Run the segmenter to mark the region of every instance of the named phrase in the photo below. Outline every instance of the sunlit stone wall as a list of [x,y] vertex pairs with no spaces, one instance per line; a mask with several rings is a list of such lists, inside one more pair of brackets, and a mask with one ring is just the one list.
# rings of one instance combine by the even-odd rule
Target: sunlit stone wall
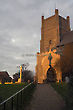
[[[59,61],[63,61],[63,60],[60,54],[55,54],[54,52],[50,51],[51,49],[57,47],[55,46],[59,45],[62,40],[63,33],[64,34],[68,32],[70,32],[70,19],[68,15],[66,19],[60,16],[58,12],[58,9],[55,9],[55,15],[52,16],[46,19],[45,20],[43,15],[42,18],[41,29],[41,33],[40,48],[40,53],[37,53],[37,58],[36,73],[36,79],[38,83],[43,83],[43,80],[45,80],[47,76],[47,71],[49,68],[49,63],[48,56],[50,52],[52,56],[51,65],[55,70],[56,71],[57,81],[62,80],[62,69],[61,71],[62,67],[62,62]],[[64,55],[67,54],[68,50],[67,52],[68,47],[65,46],[64,48],[67,48],[63,50],[63,53]],[[47,53],[47,57],[46,55]]]

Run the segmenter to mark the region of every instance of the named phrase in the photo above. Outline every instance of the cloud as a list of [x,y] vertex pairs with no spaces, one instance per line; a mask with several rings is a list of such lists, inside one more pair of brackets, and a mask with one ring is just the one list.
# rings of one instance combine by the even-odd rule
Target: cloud
[[35,70],[36,61],[36,57],[35,56],[31,57],[22,57],[23,54],[34,53],[34,54],[41,49],[40,48],[41,30],[41,16],[44,15],[45,17],[45,18],[50,16],[54,14],[54,10],[56,6],[59,10],[59,12],[62,16],[66,17],[67,15],[71,16],[71,28],[73,28],[73,20],[72,22],[73,17],[72,13],[73,7],[72,8],[73,2],[72,0],[29,0],[1,0],[0,3],[0,70],[6,70],[10,73],[11,77],[15,71],[16,73],[17,69],[16,66],[26,62],[30,63],[29,69],[30,68],[31,70]]

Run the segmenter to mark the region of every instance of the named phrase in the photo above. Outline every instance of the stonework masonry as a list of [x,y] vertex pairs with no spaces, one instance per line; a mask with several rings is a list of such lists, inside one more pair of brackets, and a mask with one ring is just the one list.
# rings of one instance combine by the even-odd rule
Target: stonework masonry
[[[45,81],[47,77],[47,72],[50,67],[49,68],[49,63],[48,56],[51,52],[52,58],[51,65],[56,71],[57,77],[57,81],[62,80],[62,73],[60,63],[57,68],[56,65],[55,67],[56,62],[60,60],[61,59],[61,55],[60,54],[56,54],[53,50],[52,52],[52,49],[55,48],[60,45],[63,39],[63,35],[67,33],[71,32],[70,25],[70,19],[68,15],[66,19],[60,16],[58,10],[59,9],[55,9],[55,15],[52,16],[48,18],[44,19],[44,16],[42,16],[41,21],[42,19],[41,26],[41,33],[40,48],[40,53],[37,53],[37,58],[36,73],[36,78],[38,83],[43,83],[44,79]],[[57,49],[54,50],[57,51]],[[64,45],[63,43],[62,45]]]

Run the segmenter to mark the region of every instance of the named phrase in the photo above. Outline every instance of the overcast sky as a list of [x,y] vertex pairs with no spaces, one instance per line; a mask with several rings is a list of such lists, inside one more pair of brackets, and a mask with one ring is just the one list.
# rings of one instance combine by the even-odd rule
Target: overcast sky
[[24,63],[29,62],[30,66],[29,67],[30,70],[34,71],[35,69],[36,62],[36,58],[35,56],[31,57],[28,57],[24,55],[27,54],[31,53],[36,54],[38,50],[39,52],[40,47],[41,31],[41,16],[44,15],[45,17],[45,18],[50,16],[54,14],[55,7],[59,9],[59,13],[60,15],[66,17],[68,14],[70,17],[71,28],[73,29],[73,16],[72,12],[73,8],[73,0],[0,0],[0,70],[7,70],[11,76],[16,72],[18,71],[17,66]]

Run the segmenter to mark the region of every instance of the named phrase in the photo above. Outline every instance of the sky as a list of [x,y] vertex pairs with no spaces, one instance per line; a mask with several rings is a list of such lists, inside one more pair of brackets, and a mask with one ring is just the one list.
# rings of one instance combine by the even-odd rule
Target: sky
[[34,72],[35,72],[36,60],[36,56],[28,56],[25,54],[36,54],[39,50],[40,52],[40,48],[41,30],[41,17],[43,14],[45,18],[49,17],[53,15],[54,15],[55,9],[56,7],[59,11],[59,14],[64,17],[68,16],[69,15],[70,17],[71,29],[73,29],[73,16],[72,12],[73,8],[73,0],[0,0],[0,71],[8,71],[11,77],[15,72],[19,71],[18,70],[17,66],[28,62],[29,64],[28,70],[29,69]]

